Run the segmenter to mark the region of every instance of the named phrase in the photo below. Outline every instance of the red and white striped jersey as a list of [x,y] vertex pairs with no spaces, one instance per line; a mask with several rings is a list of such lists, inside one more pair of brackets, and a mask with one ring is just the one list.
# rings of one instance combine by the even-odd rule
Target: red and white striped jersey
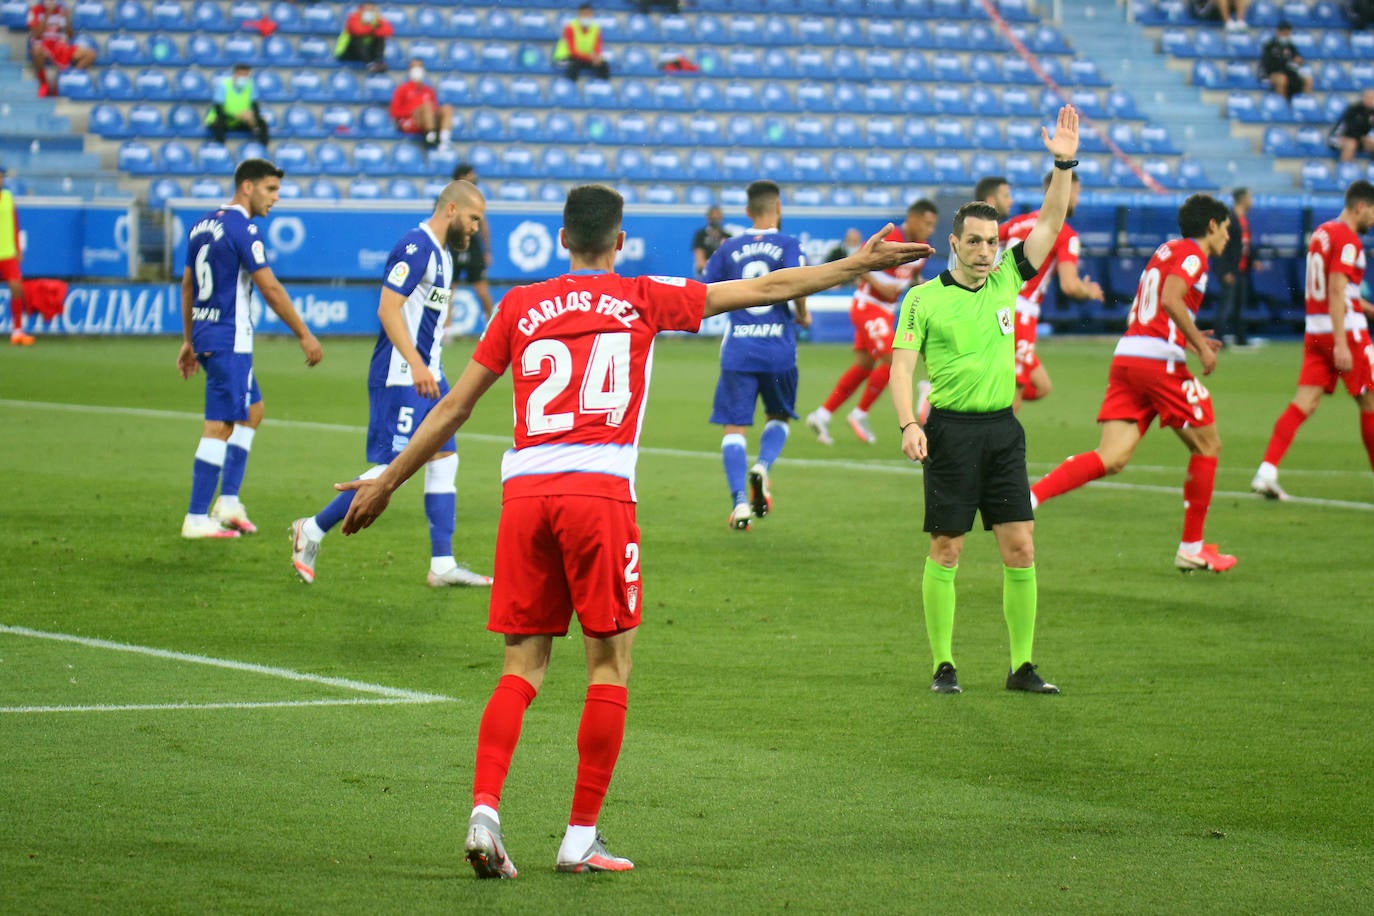
[[1328,294],[1329,276],[1334,273],[1343,274],[1347,279],[1345,313],[1345,327],[1347,331],[1362,330],[1367,327],[1367,321],[1359,303],[1359,288],[1365,274],[1366,258],[1364,247],[1355,231],[1343,221],[1336,219],[1322,224],[1314,231],[1309,244],[1306,263],[1305,296],[1306,306],[1306,333],[1331,335],[1332,331]]
[[[1038,317],[1040,305],[1047,287],[1048,279],[1057,269],[1058,264],[1078,264],[1081,246],[1078,234],[1066,223],[1062,227],[1049,254],[1034,277],[1024,283],[1021,289],[1016,311]],[[1038,220],[1040,211],[1034,210],[1010,219],[999,227],[999,240],[1003,249],[1015,242],[1024,243]]]
[[1119,355],[1178,361],[1186,359],[1185,338],[1161,304],[1161,295],[1167,276],[1178,276],[1186,283],[1185,306],[1195,316],[1205,295],[1208,276],[1208,258],[1193,239],[1177,239],[1168,241],[1158,247],[1142,272],[1128,318],[1128,327],[1115,352]]

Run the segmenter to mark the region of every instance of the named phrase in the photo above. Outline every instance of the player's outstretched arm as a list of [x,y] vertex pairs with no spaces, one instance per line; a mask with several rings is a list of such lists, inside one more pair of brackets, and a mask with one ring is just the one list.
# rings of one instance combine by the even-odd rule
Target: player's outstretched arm
[[815,293],[843,284],[865,273],[884,270],[933,255],[933,248],[924,242],[889,242],[884,239],[895,227],[890,223],[875,234],[853,255],[823,264],[782,269],[753,279],[727,281],[708,284],[703,317],[744,308],[780,302]]
[[[1038,270],[1053,248],[1066,217],[1072,184],[1072,177],[1066,169],[1055,168],[1035,226],[1024,242],[1023,251],[1028,262]],[[1079,144],[1077,111],[1070,104],[1060,108],[1053,136],[1042,125],[1042,137],[1046,150],[1059,162],[1074,160]]]
[[307,366],[314,366],[322,360],[322,347],[296,310],[284,288],[269,267],[262,267],[252,273],[253,282],[267,304],[295,334],[306,357]]
[[500,376],[471,359],[448,394],[437,403],[412,437],[405,449],[388,464],[385,471],[376,478],[334,484],[340,492],[357,491],[343,522],[343,531],[347,536],[370,526],[385,509],[393,492],[431,459],[442,444],[460,428],[470,416],[474,405]]
[[193,322],[192,315],[194,292],[191,272],[189,267],[184,269],[181,291],[181,307],[183,323],[183,340],[177,359],[178,370],[183,380],[188,379],[197,372],[198,365],[192,345],[192,330]]

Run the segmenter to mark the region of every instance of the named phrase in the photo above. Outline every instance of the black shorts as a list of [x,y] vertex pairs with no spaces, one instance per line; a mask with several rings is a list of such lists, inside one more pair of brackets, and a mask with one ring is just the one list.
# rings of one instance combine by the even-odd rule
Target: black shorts
[[924,468],[925,532],[970,532],[977,512],[981,513],[985,531],[997,524],[1033,520],[1026,463],[1024,431],[1011,408],[988,413],[964,413],[932,408],[925,428],[929,457]]
[[485,253],[479,237],[475,236],[469,241],[468,248],[462,251],[453,252],[454,283],[464,282],[470,284],[482,281],[485,277],[486,264]]

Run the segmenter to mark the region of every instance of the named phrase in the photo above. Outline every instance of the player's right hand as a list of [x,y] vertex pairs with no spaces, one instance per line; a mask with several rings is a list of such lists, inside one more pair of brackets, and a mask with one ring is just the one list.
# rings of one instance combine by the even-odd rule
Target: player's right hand
[[928,457],[928,448],[927,437],[919,424],[912,424],[905,429],[902,434],[902,452],[910,461],[924,463]]
[[183,380],[189,379],[198,369],[198,362],[191,344],[183,342],[177,358],[177,367]]
[[342,524],[342,530],[345,535],[350,535],[370,526],[385,510],[389,503],[390,491],[380,484],[375,477],[370,479],[357,479],[342,483],[335,483],[335,489],[341,492],[355,491],[355,495]]
[[1347,340],[1342,338],[1335,341],[1333,345],[1333,361],[1337,372],[1343,374],[1350,371],[1353,365],[1352,355]]
[[307,333],[304,337],[300,338],[300,345],[306,357],[306,365],[312,367],[316,365],[323,359],[322,347],[313,334]]
[[415,364],[412,368],[412,376],[416,392],[421,396],[435,401],[442,396],[434,376],[427,366]]
[[884,270],[931,256],[935,252],[931,246],[923,242],[895,242],[885,241],[887,235],[891,234],[895,227],[892,223],[888,223],[868,240],[852,257],[857,259],[864,266],[865,272]]

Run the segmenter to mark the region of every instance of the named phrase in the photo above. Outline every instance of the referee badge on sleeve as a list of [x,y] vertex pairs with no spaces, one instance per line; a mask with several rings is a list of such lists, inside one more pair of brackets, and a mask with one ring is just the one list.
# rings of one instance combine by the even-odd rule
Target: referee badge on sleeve
[[1013,334],[1014,326],[1011,307],[999,309],[997,312],[997,321],[1003,335]]

